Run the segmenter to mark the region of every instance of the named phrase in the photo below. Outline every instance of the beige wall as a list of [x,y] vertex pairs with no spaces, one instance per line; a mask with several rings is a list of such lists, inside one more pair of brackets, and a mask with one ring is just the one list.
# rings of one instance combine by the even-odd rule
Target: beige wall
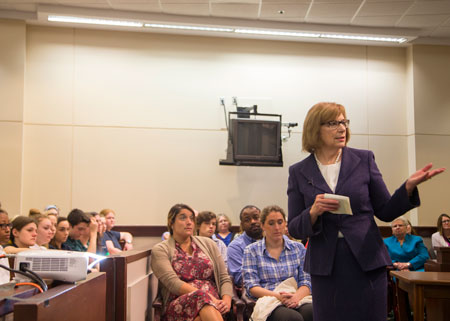
[[[449,89],[450,79],[450,47],[436,46],[415,46],[413,54],[414,80],[415,94],[414,99],[415,103],[414,108],[415,113],[416,135],[415,141],[416,149],[417,166],[420,167],[432,161],[436,166],[443,166],[450,169],[450,93]],[[444,176],[438,177],[427,183],[421,188],[422,196],[424,200],[419,217],[419,225],[434,225],[440,213],[450,213],[450,201],[448,194],[450,185],[449,172]]]
[[[219,159],[225,158],[226,136],[223,111],[219,104],[219,97],[226,97],[227,105],[231,110],[231,96],[237,96],[240,102],[259,105],[259,112],[283,114],[283,121],[302,123],[308,108],[318,101],[336,101],[346,105],[353,135],[349,146],[372,149],[389,189],[393,192],[407,176],[415,158],[411,153],[414,130],[412,113],[417,85],[412,85],[411,65],[405,48],[370,47],[194,37],[136,33],[114,32],[28,26],[26,30],[26,62],[23,145],[23,197],[7,201],[25,209],[56,203],[66,212],[74,206],[87,210],[99,210],[104,207],[114,208],[118,214],[118,224],[165,224],[168,208],[176,202],[186,202],[199,210],[208,209],[229,214],[236,224],[239,208],[251,202],[261,207],[274,203],[286,207],[287,166],[307,156],[299,151],[301,135],[299,127],[283,148],[285,166],[281,168],[218,166]],[[20,185],[20,174],[11,176],[11,182]],[[424,193],[421,201],[428,203],[428,195]],[[431,54],[423,58],[427,61],[434,58]]]
[[25,50],[26,28],[25,23],[16,21],[0,20],[0,155],[0,201],[3,207],[9,211],[12,215],[20,213],[21,209],[22,155],[23,125],[23,107],[24,87],[25,65]]

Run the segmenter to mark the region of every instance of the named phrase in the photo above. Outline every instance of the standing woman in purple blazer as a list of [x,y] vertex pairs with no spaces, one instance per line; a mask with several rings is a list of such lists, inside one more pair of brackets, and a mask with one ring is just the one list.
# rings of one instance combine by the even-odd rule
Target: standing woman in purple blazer
[[[350,137],[349,125],[344,106],[334,103],[318,103],[310,109],[304,122],[302,144],[303,150],[310,152],[310,156],[290,167],[288,187],[289,231],[291,236],[302,239],[309,238],[304,271],[311,273],[314,316],[314,321],[385,321],[387,312],[387,285],[386,268],[391,262],[374,219],[374,215],[384,221],[391,221],[411,209],[420,205],[417,185],[444,171],[444,168],[431,170],[432,164],[426,166],[409,177],[391,197],[378,169],[371,151],[345,147]],[[323,197],[325,193],[341,195],[349,197],[352,215],[330,213],[339,209],[339,201]]]

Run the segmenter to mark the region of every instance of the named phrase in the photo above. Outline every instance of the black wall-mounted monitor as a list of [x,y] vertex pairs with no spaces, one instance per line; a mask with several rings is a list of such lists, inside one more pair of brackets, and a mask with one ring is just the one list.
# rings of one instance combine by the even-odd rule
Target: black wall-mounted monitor
[[234,160],[239,161],[267,161],[278,162],[280,159],[280,135],[281,133],[280,122],[276,121],[243,119],[232,119],[231,124]]
[[[228,139],[227,158],[219,161],[219,165],[252,166],[283,166],[281,141],[281,115],[271,114],[250,113],[249,115],[255,119],[245,118],[240,118],[242,111],[237,112],[230,112],[228,118]],[[272,119],[264,121],[263,117]],[[231,116],[238,117],[232,119]],[[271,120],[275,118],[279,120]]]

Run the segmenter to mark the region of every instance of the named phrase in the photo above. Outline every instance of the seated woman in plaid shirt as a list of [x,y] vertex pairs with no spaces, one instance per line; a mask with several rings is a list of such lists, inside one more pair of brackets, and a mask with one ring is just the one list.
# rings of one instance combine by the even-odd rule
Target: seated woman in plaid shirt
[[[303,245],[299,242],[289,240],[284,234],[286,226],[286,217],[283,209],[277,206],[270,206],[263,209],[261,216],[261,221],[265,236],[263,239],[248,246],[245,249],[242,269],[244,286],[249,296],[255,299],[265,296],[274,296],[283,304],[274,309],[267,319],[269,321],[297,320],[300,321],[312,321],[313,319],[311,303],[302,304],[299,308],[299,303],[302,299],[311,294],[311,288],[310,275],[303,271],[304,259],[306,251]],[[297,282],[298,288],[295,293],[277,292],[274,291],[277,285],[292,276]]]

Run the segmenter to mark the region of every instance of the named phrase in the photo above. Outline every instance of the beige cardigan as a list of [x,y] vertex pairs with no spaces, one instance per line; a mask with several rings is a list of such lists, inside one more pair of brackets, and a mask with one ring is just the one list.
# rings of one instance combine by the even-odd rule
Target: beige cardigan
[[[175,247],[175,242],[172,236],[169,240],[164,241],[154,246],[151,253],[151,267],[153,272],[159,281],[164,308],[164,312],[170,293],[173,293],[179,296],[179,289],[185,282],[179,279],[179,278],[173,269],[171,263]],[[215,242],[209,238],[197,236],[193,236],[192,239],[211,260],[213,264],[215,282],[221,298],[225,295],[228,295],[232,297],[233,293],[232,283],[227,271],[226,267]]]

